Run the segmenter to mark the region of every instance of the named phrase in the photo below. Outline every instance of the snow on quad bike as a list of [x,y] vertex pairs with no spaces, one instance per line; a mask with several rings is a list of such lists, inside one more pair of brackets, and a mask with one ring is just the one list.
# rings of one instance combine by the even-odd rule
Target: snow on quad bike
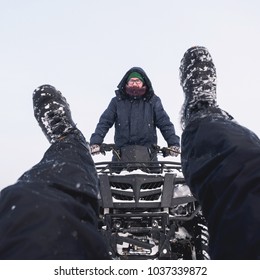
[[[201,207],[191,193],[182,175],[180,163],[171,161],[153,161],[148,148],[141,146],[132,146],[126,147],[120,151],[116,150],[114,144],[101,144],[101,153],[113,151],[113,161],[108,161],[95,163],[99,178],[101,195],[100,202],[100,214],[99,229],[104,237],[109,249],[109,253],[113,259],[183,259],[187,260],[194,259],[209,259],[208,252],[208,232],[206,223],[201,211]],[[155,146],[156,154],[165,156],[169,155],[169,148],[162,148]]]

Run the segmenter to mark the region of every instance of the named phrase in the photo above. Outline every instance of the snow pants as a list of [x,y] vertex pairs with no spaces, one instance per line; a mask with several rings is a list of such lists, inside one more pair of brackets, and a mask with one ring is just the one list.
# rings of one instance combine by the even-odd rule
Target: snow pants
[[260,259],[260,142],[258,138],[254,133],[232,121],[209,116],[202,119],[197,119],[188,124],[183,132],[182,139],[182,165],[184,177],[192,192],[201,204],[204,215],[207,218],[210,237],[210,255],[212,259]]
[[97,259],[108,259],[107,249],[102,237],[97,230],[98,182],[96,171],[87,147],[83,145],[73,136],[68,136],[66,140],[51,145],[40,162],[22,176],[17,183],[2,190],[0,198],[0,259]]

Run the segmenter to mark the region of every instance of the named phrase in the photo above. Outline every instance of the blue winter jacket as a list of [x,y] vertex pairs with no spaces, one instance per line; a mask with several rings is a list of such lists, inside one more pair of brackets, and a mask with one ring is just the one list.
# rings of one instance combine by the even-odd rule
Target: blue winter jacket
[[[157,144],[157,135],[156,128],[160,129],[162,135],[169,146],[180,146],[179,138],[175,133],[175,128],[164,108],[159,97],[154,94],[151,82],[144,71],[144,70],[138,67],[133,67],[125,74],[118,86],[118,89],[115,91],[116,95],[111,101],[107,108],[102,114],[94,132],[91,137],[90,141],[90,145],[103,143],[103,141],[109,129],[115,124],[115,130],[114,141],[117,148],[119,148],[130,145],[141,145],[150,148],[153,144]],[[146,93],[140,97],[133,97],[125,93],[125,87],[128,77],[131,72],[137,72],[141,74],[147,89]]]

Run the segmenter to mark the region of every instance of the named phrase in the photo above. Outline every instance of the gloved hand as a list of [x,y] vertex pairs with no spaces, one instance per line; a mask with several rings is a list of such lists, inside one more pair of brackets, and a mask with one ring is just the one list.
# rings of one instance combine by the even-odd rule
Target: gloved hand
[[92,155],[96,155],[100,154],[100,145],[95,144],[90,146],[90,151]]
[[173,156],[177,157],[181,152],[180,151],[180,147],[176,146],[171,146],[169,147],[170,155]]

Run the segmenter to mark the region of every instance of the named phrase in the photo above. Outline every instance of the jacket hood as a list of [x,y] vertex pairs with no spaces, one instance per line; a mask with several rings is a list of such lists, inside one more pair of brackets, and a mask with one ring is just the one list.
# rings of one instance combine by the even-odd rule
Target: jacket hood
[[116,94],[119,97],[124,98],[122,99],[129,98],[134,98],[132,97],[128,97],[130,96],[125,93],[125,88],[129,74],[133,72],[137,72],[143,77],[145,85],[146,85],[147,89],[146,93],[140,98],[146,99],[150,99],[154,94],[154,92],[151,81],[150,80],[145,72],[142,68],[138,67],[132,67],[132,68],[128,70],[121,80],[117,87]]

